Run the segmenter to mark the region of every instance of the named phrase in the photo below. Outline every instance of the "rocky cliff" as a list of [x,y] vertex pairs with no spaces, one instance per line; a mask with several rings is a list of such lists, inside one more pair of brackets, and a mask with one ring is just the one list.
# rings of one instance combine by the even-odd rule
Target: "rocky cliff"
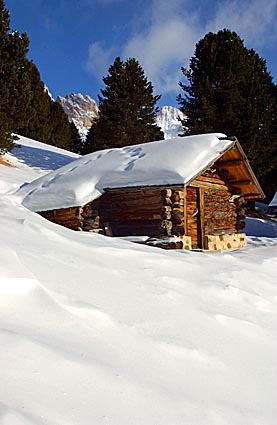
[[76,94],[72,93],[65,96],[66,97],[58,96],[56,100],[59,104],[60,103],[69,118],[69,121],[73,121],[79,131],[80,135],[85,138],[89,129],[94,121],[98,118],[98,107],[94,99],[93,99],[88,95],[83,95],[80,93]]

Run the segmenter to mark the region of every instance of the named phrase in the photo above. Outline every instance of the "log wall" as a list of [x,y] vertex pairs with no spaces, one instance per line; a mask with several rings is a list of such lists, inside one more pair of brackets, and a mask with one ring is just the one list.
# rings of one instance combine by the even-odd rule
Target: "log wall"
[[[205,237],[211,235],[219,235],[239,233],[244,227],[244,223],[245,213],[242,205],[244,201],[242,195],[233,195],[230,189],[226,183],[226,179],[218,171],[214,166],[213,169],[208,170],[191,183],[192,187],[187,188],[187,224],[188,230],[187,234],[192,237],[192,246],[205,247]],[[196,210],[199,212],[194,216]]]
[[220,189],[212,189],[204,191],[204,221],[205,235],[214,235],[231,234],[236,233],[236,226],[237,220],[236,207],[234,203],[230,201],[232,195],[228,190],[219,188]]
[[82,225],[81,208],[79,207],[72,207],[70,208],[60,209],[38,212],[38,213],[50,221],[63,226],[70,229],[78,231],[78,230],[82,230]]
[[199,204],[198,195],[199,189],[194,187],[188,187],[186,190],[186,219],[187,235],[191,237],[192,248],[196,248],[200,246],[199,239],[199,234],[200,230],[198,226],[199,226]]
[[73,230],[80,230],[96,232],[112,236],[148,236],[160,238],[170,236],[182,237],[185,235],[191,238],[192,248],[207,248],[206,237],[213,236],[239,233],[244,228],[244,210],[242,205],[244,200],[241,195],[233,195],[224,181],[224,177],[220,176],[215,168],[204,173],[195,180],[186,189],[182,186],[158,187],[128,188],[109,190],[97,199],[83,206],[40,212],[42,216],[53,222]]
[[115,190],[108,191],[100,198],[92,203],[92,207],[98,211],[100,226],[115,236],[149,235],[155,237],[170,236],[173,234],[184,234],[184,228],[183,224],[184,220],[184,195],[182,187],[176,188],[138,188]]

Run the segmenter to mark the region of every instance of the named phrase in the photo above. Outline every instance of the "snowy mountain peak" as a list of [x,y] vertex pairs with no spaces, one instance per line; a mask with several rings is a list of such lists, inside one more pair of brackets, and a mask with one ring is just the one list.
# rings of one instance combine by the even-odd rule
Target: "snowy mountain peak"
[[157,124],[161,129],[164,133],[165,139],[175,138],[176,137],[183,132],[182,125],[180,119],[182,120],[185,119],[185,115],[178,108],[171,106],[163,106],[160,112],[157,116],[156,120]]
[[98,107],[94,99],[87,95],[71,93],[66,95],[65,97],[59,96],[57,97],[56,101],[61,104],[61,105],[68,116],[70,122],[73,121],[79,131],[81,136],[85,138],[88,131],[92,124],[98,117]]
[[[60,103],[69,118],[69,122],[73,121],[84,140],[92,124],[98,117],[99,112],[98,107],[94,99],[87,95],[71,93],[64,97],[58,96],[56,100]],[[156,118],[157,125],[160,127],[164,134],[165,139],[175,138],[183,131],[180,119],[184,119],[185,115],[177,108],[172,106],[163,106]]]

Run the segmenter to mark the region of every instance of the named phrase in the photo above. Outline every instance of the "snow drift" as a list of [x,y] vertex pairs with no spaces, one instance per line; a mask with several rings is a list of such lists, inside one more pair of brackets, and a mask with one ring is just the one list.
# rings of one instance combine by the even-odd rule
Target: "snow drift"
[[[3,184],[0,191],[1,258],[0,265],[0,425],[157,425],[246,425],[275,425],[277,414],[276,399],[277,383],[277,333],[276,238],[249,238],[250,247],[243,250],[219,254],[211,254],[161,250],[95,234],[76,232],[57,226],[25,208],[13,194],[18,185],[46,172],[13,158],[16,168],[0,167],[0,177]],[[35,147],[32,162],[37,163]],[[68,160],[72,160],[71,155],[63,151]],[[51,146],[45,156],[51,156]]]

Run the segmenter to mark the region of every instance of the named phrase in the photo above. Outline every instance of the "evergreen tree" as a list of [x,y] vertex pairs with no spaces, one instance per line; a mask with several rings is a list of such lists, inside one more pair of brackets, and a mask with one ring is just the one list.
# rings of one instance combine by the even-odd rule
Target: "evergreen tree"
[[275,193],[277,189],[277,85],[273,85],[272,91],[272,95],[274,99],[274,112],[272,116],[272,134],[270,139],[272,144],[271,155],[270,161],[271,165],[270,169],[268,171],[262,178],[263,187],[265,188],[267,197],[266,201],[271,201],[271,200]]
[[78,154],[82,154],[84,145],[83,141],[76,126],[73,121],[70,123],[71,135],[71,142],[70,151],[71,151]]
[[21,135],[35,139],[45,143],[48,142],[52,135],[52,128],[51,115],[50,113],[52,101],[45,89],[44,83],[41,80],[40,74],[35,64],[29,61],[28,66],[28,74],[31,87],[31,91],[32,95],[31,100],[31,104],[32,110],[28,121],[23,125],[19,131],[20,135]]
[[57,102],[51,101],[50,110],[51,133],[48,140],[46,141],[48,144],[68,150],[70,150],[71,144],[71,129],[67,114],[64,111],[61,105]]
[[106,86],[101,92],[102,96],[98,96],[99,100],[99,119],[91,128],[88,134],[84,150],[85,153],[112,147],[119,147],[163,139],[163,134],[160,129],[155,123],[155,120],[158,109],[155,105],[161,96],[153,96],[153,86],[147,79],[142,68],[137,61],[133,58],[127,60],[123,63],[120,58],[116,58],[113,65],[109,68],[109,72],[108,76],[104,77],[103,81]]
[[274,148],[273,132],[274,110],[273,84],[271,75],[267,70],[265,60],[259,57],[253,49],[247,49],[240,38],[236,33],[225,29],[216,34],[208,33],[196,46],[195,53],[191,60],[189,69],[182,68],[182,72],[188,81],[188,85],[179,83],[185,94],[183,98],[181,94],[176,98],[181,108],[188,118],[183,123],[186,134],[193,134],[209,132],[221,132],[229,135],[235,135],[242,145],[257,175],[262,183],[266,175],[275,169],[271,160]]
[[35,64],[28,62],[28,76],[31,88],[31,111],[28,122],[19,129],[19,134],[35,139],[42,142],[66,149],[70,150],[71,144],[71,130],[68,118],[61,105],[51,99],[45,88],[45,85],[41,79],[40,74]]
[[4,152],[12,148],[14,139],[11,133],[19,130],[23,123],[27,121],[30,113],[30,102],[31,96],[29,80],[28,78],[27,61],[26,56],[28,51],[29,41],[25,33],[21,35],[15,31],[10,32],[10,26],[9,11],[5,8],[4,1],[0,0],[0,130],[0,152]]

